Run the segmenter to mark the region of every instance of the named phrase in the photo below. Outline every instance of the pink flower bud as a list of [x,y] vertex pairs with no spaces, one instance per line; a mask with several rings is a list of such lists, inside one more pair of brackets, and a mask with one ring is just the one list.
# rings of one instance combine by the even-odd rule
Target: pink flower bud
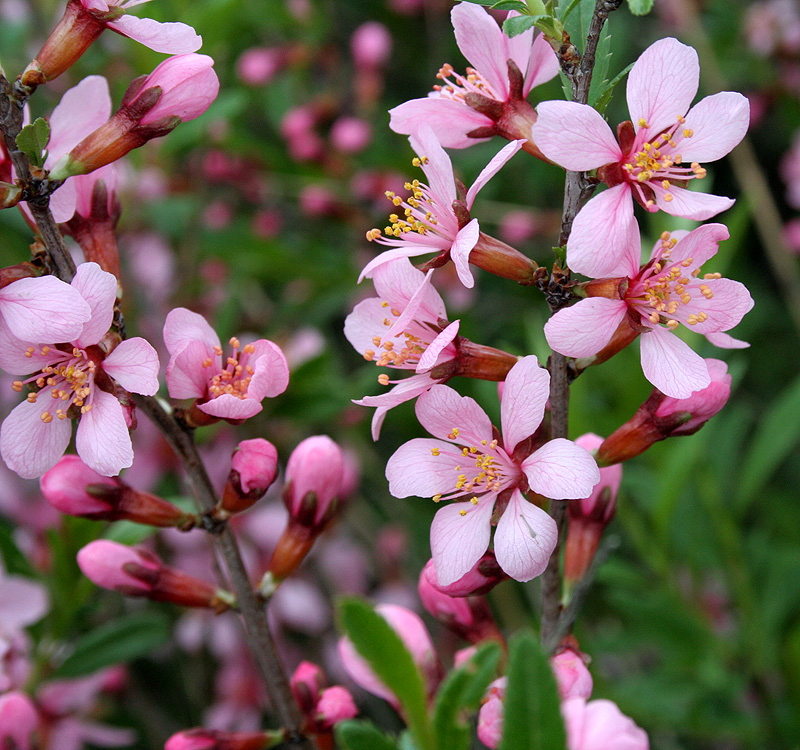
[[[616,507],[616,501],[622,478],[622,466],[618,464],[600,469],[600,480],[588,498],[577,500],[568,504],[570,518],[584,517],[604,526],[608,524],[613,517]],[[588,433],[579,437],[575,440],[575,444],[594,454],[604,441],[602,437],[592,433]]]
[[25,694],[19,691],[12,691],[0,696],[0,747],[10,746],[16,750],[31,750],[33,746],[32,735],[37,730],[39,723],[39,716],[33,701]]
[[307,527],[319,526],[325,523],[332,517],[341,488],[344,475],[344,462],[341,448],[328,436],[320,435],[305,439],[294,449],[288,461],[286,471],[286,487],[284,491],[284,501],[292,518]]
[[612,747],[616,750],[649,750],[649,741],[645,732],[628,717],[624,716],[613,702],[606,700],[587,701],[579,697],[573,697],[564,701],[560,707],[566,726],[568,750],[607,750]]
[[432,560],[427,563],[423,572],[431,586],[438,591],[451,597],[462,597],[487,593],[499,583],[508,578],[507,574],[502,570],[496,560],[494,552],[490,550],[486,552],[466,574],[453,583],[444,586],[440,584],[436,575],[435,567]]
[[[442,677],[442,668],[427,629],[419,616],[406,608],[390,604],[381,604],[376,607],[376,611],[383,617],[402,640],[420,671],[426,684],[429,694],[433,693]],[[367,663],[357,652],[351,641],[346,637],[340,639],[338,646],[339,654],[346,671],[353,681],[365,690],[386,700],[395,707],[399,705],[396,697],[377,677]]]
[[167,566],[154,554],[140,547],[130,547],[107,540],[97,540],[87,545],[78,552],[77,561],[83,573],[98,586],[132,596],[140,596],[159,601],[169,601],[183,606],[212,608],[218,611],[225,611],[233,602],[233,596],[228,592],[220,591],[209,583]]
[[559,694],[562,700],[574,697],[588,699],[591,695],[593,688],[593,681],[581,654],[570,647],[551,658],[551,664],[559,690]]
[[380,68],[386,64],[391,54],[392,46],[392,37],[387,27],[378,22],[372,21],[363,24],[356,29],[351,38],[350,47],[354,62],[357,67],[368,69]]
[[354,117],[341,117],[333,123],[329,134],[330,140],[335,148],[345,153],[354,154],[361,152],[368,146],[372,138],[372,130],[368,122],[362,119]]
[[277,449],[267,440],[260,438],[241,441],[234,454],[231,463],[232,467],[220,506],[228,513],[240,512],[248,508],[265,494],[277,476],[278,460]]
[[312,712],[316,706],[320,695],[326,684],[324,675],[320,667],[308,661],[303,661],[298,666],[291,678],[290,683],[293,694],[303,714],[306,715]]
[[507,679],[503,676],[491,684],[487,693],[487,697],[479,712],[477,730],[478,737],[490,750],[495,750],[498,746],[502,737],[504,718],[504,701]]
[[169,738],[164,746],[164,750],[265,750],[275,744],[275,738],[271,733],[259,732],[226,732],[198,728],[180,732]]
[[283,66],[286,54],[279,48],[254,47],[246,50],[239,57],[236,64],[237,74],[243,83],[253,86],[262,86],[268,84],[280,70]]
[[334,686],[323,690],[316,708],[318,721],[324,729],[330,729],[339,722],[354,718],[359,713],[352,696],[348,690],[341,686]]

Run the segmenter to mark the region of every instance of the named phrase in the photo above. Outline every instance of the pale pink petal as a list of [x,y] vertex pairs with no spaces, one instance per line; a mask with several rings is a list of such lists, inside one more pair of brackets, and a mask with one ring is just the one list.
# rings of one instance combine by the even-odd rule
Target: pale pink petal
[[127,391],[148,396],[152,396],[157,393],[159,386],[158,378],[159,370],[158,354],[151,344],[141,337],[133,337],[120,343],[103,362],[102,369],[113,378]]
[[254,372],[248,390],[248,398],[260,401],[265,398],[273,398],[285,391],[289,382],[289,370],[285,355],[279,346],[266,339],[260,339],[252,343],[256,351],[249,357],[248,361],[251,366],[255,361]]
[[89,305],[74,287],[50,275],[37,278],[25,278],[14,282],[0,290],[0,310],[11,333],[23,341],[60,343],[74,340],[81,332],[91,313]]
[[471,3],[465,2],[457,4],[451,11],[451,18],[458,46],[464,56],[487,80],[501,100],[506,99],[509,93],[507,61],[509,57],[508,40],[493,17],[483,8]]
[[686,122],[679,127],[677,134],[689,130],[693,131],[693,135],[680,141],[677,146],[684,163],[698,162],[703,163],[716,161],[730,152],[744,138],[750,123],[750,113],[749,100],[740,93],[725,91],[706,97],[691,109],[686,116]]
[[518,443],[533,434],[541,423],[549,394],[550,377],[547,370],[539,366],[538,359],[534,356],[527,356],[518,361],[507,374],[501,402],[501,422],[504,449],[511,455]]
[[60,157],[68,153],[84,138],[105,123],[110,118],[112,106],[108,83],[103,76],[93,75],[85,78],[75,86],[66,91],[50,117],[51,138],[48,144],[48,158],[44,166],[51,168]]
[[451,160],[440,144],[433,131],[427,124],[423,123],[414,130],[409,138],[412,147],[419,158],[425,162],[423,157],[427,157],[427,163],[423,163],[423,170],[430,188],[443,212],[450,212],[452,203],[457,197]]
[[34,581],[17,576],[0,577],[0,627],[6,632],[15,631],[34,623],[41,619],[47,612],[49,608],[49,601],[46,587]]
[[84,347],[97,344],[109,329],[113,319],[113,311],[117,290],[117,281],[114,275],[103,270],[97,263],[90,262],[79,265],[72,283],[73,288],[77,290],[89,305],[91,310],[91,317],[84,325],[79,337],[73,341],[80,347]]
[[720,348],[731,349],[750,348],[750,343],[735,338],[724,332],[713,332],[705,334],[707,340],[714,345]]
[[[205,343],[198,341],[191,341],[177,354],[172,356],[167,366],[166,373],[167,386],[170,397],[175,399],[194,398],[205,397],[211,377],[219,371],[219,366],[212,368],[204,368],[202,363],[214,353],[207,348]],[[214,361],[218,361],[219,357],[214,357]]]
[[[72,185],[74,194],[74,212],[87,218],[91,215],[93,193],[97,183],[102,181],[108,194],[109,195],[117,190],[119,179],[118,172],[113,162],[94,171],[90,174],[71,177],[53,196],[57,196],[65,186]],[[71,216],[64,220],[68,221]]]
[[[371,278],[374,274],[376,270],[384,265],[400,259],[414,257],[432,252],[436,252],[439,248],[429,245],[421,245],[410,242],[383,252],[374,258],[364,267],[359,276],[358,282],[360,283],[364,278]],[[447,241],[445,240],[440,244],[445,245],[440,249],[446,249],[448,245]]]
[[598,297],[580,299],[576,304],[560,310],[547,321],[544,327],[545,336],[552,349],[566,356],[577,357],[587,357],[596,354],[608,343],[627,313],[627,306],[624,301]]
[[412,376],[395,385],[389,392],[376,396],[368,396],[353,402],[360,405],[377,407],[373,417],[371,427],[373,440],[378,440],[381,426],[388,411],[395,406],[412,399],[427,391],[430,387],[438,382],[434,380],[427,373]]
[[519,581],[529,581],[544,572],[557,541],[558,535],[556,524],[547,512],[525,499],[519,490],[515,489],[509,502],[498,523],[494,539],[494,551],[500,567],[512,578]]
[[205,413],[223,419],[246,419],[251,417],[263,410],[260,400],[252,398],[241,399],[236,396],[229,394],[224,394],[203,404],[198,404],[198,408]]
[[9,329],[3,317],[0,314],[0,366],[5,372],[15,375],[26,375],[37,371],[50,362],[48,357],[35,354],[31,357],[26,357],[25,354],[30,344],[15,337]]
[[668,192],[673,196],[670,201],[665,201],[664,196],[667,191],[659,184],[650,182],[649,184],[654,190],[656,197],[656,204],[660,209],[673,216],[700,221],[708,219],[730,208],[736,201],[722,196],[693,191],[672,185]]
[[77,177],[70,177],[51,195],[50,207],[54,220],[58,223],[66,223],[75,215],[78,198],[78,193],[76,181]]
[[532,129],[532,138],[544,155],[566,169],[576,171],[584,171],[598,168],[604,165],[620,161],[622,156],[618,143],[608,124],[598,112],[590,106],[573,102],[559,101],[541,102],[537,107],[538,118]]
[[480,498],[476,506],[468,502],[450,504],[440,509],[436,514],[431,525],[430,536],[431,549],[439,585],[445,586],[455,582],[467,573],[481,557],[488,547],[490,539],[490,522],[496,496],[494,492]]
[[523,96],[527,96],[533,88],[554,78],[560,72],[560,66],[557,56],[543,34],[537,34],[533,43],[523,86]]
[[[426,278],[425,274],[413,266],[406,257],[383,265],[376,269],[373,275],[373,281],[377,296],[390,303],[391,307],[402,309],[406,307],[414,296],[419,292]],[[421,309],[426,310],[426,317],[434,321],[446,315],[445,305],[441,297],[431,284],[425,284],[424,298],[420,300]],[[387,317],[385,307],[383,317]]]
[[600,480],[600,473],[594,458],[584,449],[565,439],[557,438],[546,443],[522,462],[521,467],[527,478],[531,489],[535,492],[549,498],[560,500],[586,498],[591,494],[594,487]]
[[380,298],[369,298],[359,302],[350,314],[346,317],[344,325],[344,335],[353,347],[359,354],[363,355],[368,351],[376,351],[376,346],[373,340],[377,335],[383,338],[388,328],[382,324],[387,317],[387,310]]
[[105,476],[117,476],[122,469],[130,467],[133,461],[133,450],[122,406],[116,397],[95,387],[90,398],[91,410],[82,414],[76,433],[76,448],[79,455],[86,465]]
[[7,466],[23,478],[28,479],[40,476],[55,465],[68,446],[72,432],[70,419],[60,420],[54,417],[49,424],[42,421],[42,414],[52,408],[52,400],[48,397],[41,397],[34,404],[24,401],[16,406],[6,418],[0,427],[0,453]]
[[629,255],[634,238],[638,233],[633,211],[633,202],[629,186],[624,183],[607,190],[590,199],[577,215],[567,245],[567,262],[571,269],[592,278],[609,277],[626,273],[630,266]]
[[184,308],[175,308],[169,312],[166,318],[163,332],[164,342],[170,354],[175,354],[191,341],[199,341],[209,350],[220,346],[219,337],[203,316]]
[[675,398],[688,398],[692,392],[706,388],[710,383],[707,366],[703,358],[697,354],[684,342],[665,328],[658,326],[641,336],[641,360],[643,372],[648,381],[664,393]]
[[[461,321],[455,321],[449,325],[430,343],[425,351],[419,359],[416,369],[417,374],[430,371],[437,364],[440,354],[450,345],[457,335]],[[452,355],[455,356],[455,350]]]
[[492,426],[489,418],[483,410],[472,398],[462,397],[452,388],[442,385],[435,385],[418,399],[416,410],[417,417],[424,428],[435,437],[445,440],[455,427],[459,431],[457,442],[461,444],[479,445],[481,440],[492,441]]
[[466,148],[489,138],[478,139],[469,137],[468,133],[480,128],[494,126],[493,121],[485,115],[481,114],[462,103],[449,99],[437,97],[428,97],[408,101],[390,110],[390,127],[395,133],[410,135],[421,122],[425,122],[433,131],[442,146],[446,148]]
[[596,700],[588,702],[580,697],[573,697],[564,701],[561,706],[567,732],[568,746],[571,750],[643,750],[649,750],[649,741],[646,733],[628,717],[624,716],[615,704],[607,700]]
[[467,288],[472,288],[474,285],[474,280],[469,267],[469,255],[474,248],[478,241],[480,233],[480,228],[477,219],[472,219],[467,225],[460,229],[454,241],[450,250],[450,256],[455,266],[458,277],[462,284]]
[[525,144],[526,140],[514,140],[504,146],[491,160],[481,172],[466,194],[466,207],[471,210],[475,198],[477,194],[488,182],[519,150]]
[[[627,102],[634,127],[640,135],[639,141],[650,140],[663,130],[675,124],[678,117],[686,114],[697,92],[699,81],[699,61],[694,49],[671,38],[665,38],[654,43],[643,52],[629,73],[627,87]],[[640,126],[640,120],[645,120],[647,127]]]
[[400,311],[401,314],[394,319],[387,333],[391,337],[401,337],[417,316],[423,304],[429,297],[430,280],[433,273],[434,269],[430,269],[424,277],[419,287],[414,293],[403,310]]
[[108,28],[122,35],[132,39],[157,52],[174,55],[196,52],[202,45],[202,39],[191,26],[178,22],[163,23],[147,18],[141,18],[126,14],[107,24]]
[[[389,482],[389,490],[392,496],[399,498],[412,497],[432,497],[438,494],[445,494],[455,490],[456,479],[458,475],[455,468],[463,458],[461,452],[448,443],[428,438],[416,438],[401,445],[388,461],[386,468],[386,477]],[[438,451],[438,455],[433,454],[433,450]]]
[[[681,237],[678,232],[671,233],[672,238],[677,239],[677,243],[671,251],[668,263],[672,264],[681,262],[688,259],[692,261],[686,272],[694,268],[699,268],[717,253],[719,248],[719,242],[726,240],[730,236],[727,227],[721,224],[713,223],[701,226]],[[660,248],[660,243],[657,243],[656,248]]]

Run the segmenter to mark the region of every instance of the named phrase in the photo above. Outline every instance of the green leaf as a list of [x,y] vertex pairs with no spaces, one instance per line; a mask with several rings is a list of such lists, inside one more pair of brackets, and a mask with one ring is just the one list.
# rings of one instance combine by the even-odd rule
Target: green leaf
[[491,9],[500,10],[513,10],[525,15],[529,15],[529,9],[525,2],[518,0],[499,0],[491,5]]
[[600,90],[596,100],[591,104],[600,114],[604,114],[606,108],[609,104],[615,88],[620,81],[626,76],[633,66],[634,62],[627,66],[616,76],[611,81],[606,83]]
[[367,662],[379,678],[398,698],[409,726],[421,750],[434,750],[427,710],[426,690],[421,676],[410,654],[400,638],[384,618],[374,611],[372,607],[362,600],[351,598],[343,600],[339,605],[338,614],[342,628],[353,644],[356,650]]
[[22,128],[16,139],[16,145],[27,157],[32,166],[42,167],[47,155],[43,153],[47,145],[50,135],[50,127],[46,120],[42,118],[37,118],[34,122]]
[[4,520],[0,520],[0,560],[4,565],[5,570],[10,574],[18,574],[35,579],[37,575],[33,567],[27,557],[22,553],[14,542],[12,533],[13,527]]
[[340,722],[335,728],[335,735],[337,743],[345,750],[397,750],[397,745],[395,741],[378,729],[375,725],[365,721],[351,721]]
[[474,4],[478,4],[486,6],[491,6],[494,1],[495,0],[461,0],[464,2],[468,2]]
[[536,23],[535,17],[527,15],[516,16],[506,19],[503,24],[503,30],[506,35],[510,37],[513,37],[523,33],[533,27]]
[[598,98],[601,90],[608,84],[607,75],[611,58],[610,43],[611,36],[610,31],[610,24],[608,20],[604,25],[602,30],[596,51],[596,60],[588,98],[588,102],[591,104]]
[[102,668],[144,656],[163,644],[170,638],[171,630],[169,620],[163,613],[152,611],[123,617],[99,627],[84,636],[77,642],[73,651],[53,674],[54,678],[73,678],[92,673]]
[[450,673],[441,685],[437,695],[433,721],[437,740],[437,750],[467,750],[470,745],[470,727],[458,719],[463,709],[476,710],[489,684],[494,677],[500,655],[500,646],[496,643],[485,643],[463,667]]
[[566,750],[566,734],[560,711],[560,701],[554,677],[548,659],[538,642],[530,632],[523,632],[510,642],[509,657],[508,682],[504,706],[504,728],[499,750]]
[[634,15],[640,16],[648,14],[652,8],[655,0],[627,0],[630,12]]

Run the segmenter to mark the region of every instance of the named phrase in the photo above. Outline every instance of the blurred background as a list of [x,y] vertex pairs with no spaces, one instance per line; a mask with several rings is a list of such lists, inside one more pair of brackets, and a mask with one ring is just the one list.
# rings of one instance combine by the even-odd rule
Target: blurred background
[[[430,554],[428,532],[433,503],[389,497],[384,462],[402,442],[423,434],[408,403],[389,412],[378,444],[370,438],[371,411],[350,401],[382,390],[376,369],[349,346],[342,333],[344,317],[373,287],[355,279],[377,249],[363,238],[367,229],[384,226],[393,207],[383,194],[418,176],[407,140],[389,131],[387,109],[428,92],[441,65],[467,66],[454,42],[447,0],[158,0],[139,15],[188,22],[200,32],[223,86],[209,113],[125,158],[119,231],[125,287],[122,305],[129,331],[145,336],[164,354],[161,331],[167,310],[182,305],[204,314],[223,338],[251,331],[281,344],[291,364],[291,386],[245,426],[204,428],[198,435],[217,485],[223,485],[235,443],[259,435],[275,442],[284,463],[294,445],[309,435],[326,433],[348,448],[354,469],[347,511],[277,596],[271,612],[286,662],[292,667],[303,657],[322,663],[333,680],[344,679],[336,657],[331,598],[350,592],[419,609],[415,579]],[[694,436],[665,441],[626,465],[616,519],[607,530],[620,544],[602,568],[574,633],[591,658],[596,697],[610,698],[650,734],[653,750],[800,747],[800,356],[800,6],[792,0],[657,0],[650,16],[634,18],[625,6],[610,18],[608,77],[612,78],[656,39],[671,35],[698,48],[703,74],[699,96],[730,88],[749,96],[753,123],[746,142],[730,157],[711,165],[705,190],[738,198],[734,208],[718,217],[732,232],[709,269],[746,283],[756,304],[733,334],[752,343],[750,349],[722,351],[687,333],[687,340],[704,356],[726,359],[735,387],[727,408]],[[56,726],[72,727],[73,747],[107,746],[113,728],[134,728],[125,747],[157,748],[171,732],[197,724],[241,730],[259,726],[265,699],[234,619],[191,614],[98,590],[80,575],[74,560],[76,550],[99,535],[133,543],[152,533],[124,522],[107,525],[61,517],[41,500],[37,482],[24,482],[0,465],[0,549],[6,571],[36,579],[48,588],[52,608],[22,641],[0,653],[0,676],[13,674],[14,658],[28,660],[25,684],[49,705]],[[559,231],[563,172],[519,153],[481,193],[474,211],[484,229],[548,266]],[[449,269],[435,276],[452,320],[461,319],[461,334],[480,343],[546,360],[549,353],[542,331],[548,309],[540,293],[479,272],[475,290],[464,290]],[[634,344],[603,366],[586,371],[571,388],[571,438],[590,431],[606,436],[629,418],[650,392]],[[33,116],[47,116],[65,90],[90,73],[106,75],[117,103],[130,80],[151,70],[163,57],[112,33],[104,33],[73,69],[31,99]],[[60,1],[0,0],[0,58],[9,79],[23,70],[64,8]],[[134,486],[187,503],[175,463],[154,429],[141,417],[134,439],[136,462],[123,476]],[[237,522],[254,576],[263,568],[282,527],[284,510],[275,491]],[[538,620],[538,585],[506,582],[489,595],[493,610],[507,633]],[[164,532],[151,542],[176,565],[208,577],[214,572],[205,538]],[[0,211],[0,260],[5,266],[26,259],[31,234],[15,210]],[[468,185],[503,143],[493,141],[451,154],[457,172]],[[499,414],[495,384],[458,379],[450,385],[477,399],[492,416]],[[662,231],[695,226],[660,214],[639,216],[647,247]],[[386,705],[359,692],[366,713],[391,727],[399,722]],[[627,117],[622,84],[606,111],[612,126]],[[463,644],[431,622],[445,659]],[[557,78],[532,93],[536,101],[564,96]],[[0,396],[4,412],[17,401],[8,386]]]

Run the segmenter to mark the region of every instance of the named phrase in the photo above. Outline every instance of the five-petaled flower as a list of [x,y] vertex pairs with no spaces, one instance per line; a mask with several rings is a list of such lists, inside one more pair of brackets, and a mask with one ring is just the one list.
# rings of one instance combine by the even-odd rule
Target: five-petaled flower
[[552,499],[574,499],[587,497],[601,477],[592,455],[567,439],[552,439],[531,452],[525,441],[536,431],[542,421],[549,394],[549,373],[540,367],[535,355],[522,358],[508,373],[501,402],[502,437],[498,437],[486,413],[470,397],[462,397],[445,385],[435,385],[417,400],[416,411],[419,421],[436,439],[416,438],[402,445],[388,461],[386,473],[394,497],[432,496],[434,501],[457,500],[437,511],[431,529],[431,545],[436,574],[442,586],[453,582],[465,575],[485,552],[490,542],[492,520],[496,502],[502,509],[493,542],[497,561],[503,570],[516,580],[527,581],[543,572],[556,543],[556,524],[546,512],[523,496],[528,490]]
[[731,151],[744,138],[749,122],[749,101],[737,92],[721,92],[705,98],[689,109],[699,84],[699,64],[695,50],[669,37],[658,41],[645,50],[630,71],[627,87],[627,98],[631,119],[618,127],[618,142],[604,118],[592,107],[574,102],[554,101],[540,103],[532,137],[545,156],[571,171],[598,170],[597,177],[610,188],[592,199],[577,213],[567,245],[567,261],[571,269],[593,277],[618,275],[625,262],[626,241],[634,220],[633,199],[650,211],[662,210],[672,215],[695,220],[709,219],[734,204],[732,199],[686,189],[687,180],[705,177],[706,171],[699,163],[716,161]]
[[289,376],[288,365],[280,348],[269,340],[261,339],[243,345],[235,336],[229,342],[233,350],[224,360],[219,337],[202,316],[184,308],[175,308],[167,316],[164,329],[164,340],[170,355],[166,376],[170,397],[177,399],[196,399],[195,407],[215,419],[242,420],[253,416],[262,410],[261,400],[277,396],[287,388]]
[[79,265],[72,285],[91,310],[91,316],[77,336],[67,343],[58,340],[50,344],[20,340],[0,320],[0,367],[11,374],[33,375],[12,385],[20,393],[27,384],[34,388],[5,420],[0,428],[0,452],[7,465],[25,479],[38,477],[54,466],[68,445],[72,433],[70,416],[76,412],[80,415],[76,436],[77,452],[85,463],[100,474],[111,477],[132,464],[133,452],[123,407],[118,398],[116,385],[128,391],[145,395],[154,395],[158,389],[158,357],[152,346],[142,338],[133,338],[120,342],[109,354],[100,343],[111,326],[117,287],[116,279],[93,262]]
[[639,268],[641,253],[638,232],[633,233],[622,262],[617,268],[626,276],[587,284],[589,291],[594,283],[605,292],[610,290],[614,297],[590,296],[558,312],[547,321],[544,331],[548,342],[553,349],[567,356],[590,357],[601,351],[621,327],[630,332],[630,341],[641,332],[641,361],[645,377],[662,392],[675,398],[687,398],[691,393],[707,387],[711,382],[706,362],[672,332],[682,324],[708,337],[713,344],[725,347],[738,347],[741,343],[721,333],[735,327],[754,304],[748,291],[741,283],[723,278],[717,273],[700,274],[700,267],[717,253],[719,242],[729,237],[727,228],[720,224],[708,224],[695,229],[678,240],[665,232],[655,247],[649,261]]

